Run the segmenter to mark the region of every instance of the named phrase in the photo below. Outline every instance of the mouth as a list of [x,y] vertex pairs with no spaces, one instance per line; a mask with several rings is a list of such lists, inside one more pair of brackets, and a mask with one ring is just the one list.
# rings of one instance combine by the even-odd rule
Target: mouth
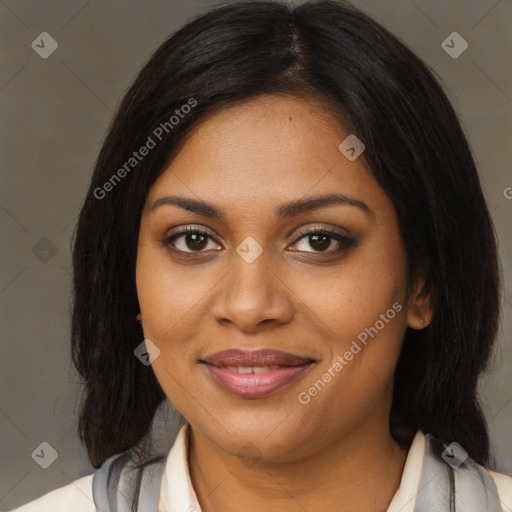
[[199,361],[205,367],[210,378],[225,391],[244,398],[260,398],[272,394],[298,379],[316,363],[313,359],[281,351],[267,349],[252,351],[233,349],[216,353]]

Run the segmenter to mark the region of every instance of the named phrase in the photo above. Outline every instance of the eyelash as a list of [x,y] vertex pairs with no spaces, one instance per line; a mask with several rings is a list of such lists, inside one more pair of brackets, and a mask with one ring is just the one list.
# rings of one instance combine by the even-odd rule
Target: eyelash
[[[356,240],[329,230],[323,227],[313,226],[303,230],[299,233],[298,238],[292,243],[294,244],[307,237],[307,236],[318,235],[324,235],[335,240],[342,246],[337,249],[322,251],[305,251],[306,253],[321,254],[335,254],[355,246],[356,244]],[[215,241],[215,240],[211,233],[198,227],[190,226],[186,226],[160,241],[160,243],[169,249],[186,256],[184,257],[192,257],[187,255],[199,254],[206,252],[207,251],[182,251],[174,247],[171,249],[172,243],[181,236],[188,234],[195,234],[207,237]],[[299,252],[303,251],[295,251]]]

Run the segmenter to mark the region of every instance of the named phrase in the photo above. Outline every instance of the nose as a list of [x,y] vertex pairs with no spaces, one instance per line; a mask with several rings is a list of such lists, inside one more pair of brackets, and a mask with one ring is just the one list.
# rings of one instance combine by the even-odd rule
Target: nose
[[270,266],[266,257],[262,254],[250,264],[236,255],[232,267],[221,281],[216,295],[212,298],[211,312],[216,322],[225,327],[234,326],[247,333],[255,333],[268,328],[289,323],[294,316],[294,305],[291,297],[292,293],[279,274],[279,270]]

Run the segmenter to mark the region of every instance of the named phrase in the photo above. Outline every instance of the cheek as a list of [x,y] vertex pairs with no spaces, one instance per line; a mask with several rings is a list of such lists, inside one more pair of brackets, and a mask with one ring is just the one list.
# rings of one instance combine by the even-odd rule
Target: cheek
[[209,291],[215,283],[212,274],[205,270],[200,277],[196,272],[191,272],[189,267],[170,264],[166,251],[148,244],[139,244],[137,263],[136,279],[138,298],[143,321],[144,337],[156,344],[161,352],[152,364],[152,369],[170,401],[180,410],[190,412],[191,401],[190,396],[196,396],[194,389],[194,379],[191,375],[191,362],[197,359],[197,346],[192,342],[204,335],[204,328],[198,320],[199,315],[202,319],[206,313],[200,312],[205,305]]
[[191,276],[190,269],[171,264],[166,250],[159,247],[153,247],[149,244],[139,244],[137,259],[136,281],[138,298],[143,320],[145,334],[153,336],[155,340],[163,343],[175,329],[179,331],[182,322],[200,302],[209,287],[206,279],[198,279],[196,275]]
[[142,313],[144,337],[152,341],[159,349],[159,355],[152,363],[151,367],[157,379],[169,400],[180,410],[188,410],[190,400],[186,390],[190,388],[191,380],[188,374],[189,369],[187,364],[193,356],[190,352],[190,343],[186,342],[195,336],[194,327],[187,315],[193,309],[192,298],[194,294],[190,292],[190,287],[183,288],[183,284],[175,275],[171,278],[167,273],[159,271],[158,264],[145,264],[145,260],[142,256],[137,274],[137,286],[140,308]]
[[136,281],[138,298],[142,319],[143,330],[145,339],[151,340],[159,349],[160,353],[151,366],[161,383],[168,383],[173,386],[172,376],[177,375],[178,370],[183,366],[179,362],[179,357],[184,357],[186,344],[180,341],[179,332],[180,321],[183,321],[190,307],[188,303],[192,297],[188,287],[184,289],[175,272],[171,275],[162,257],[162,251],[147,244],[139,244],[136,272]]
[[407,277],[406,260],[402,251],[378,251],[369,245],[344,260],[341,264],[322,275],[315,273],[315,275],[303,273],[289,278],[294,280],[294,288],[296,293],[325,328],[324,331],[334,344],[337,351],[344,350],[358,335],[378,323],[376,327],[392,339],[400,339],[405,323],[404,317]]
[[362,246],[325,277],[307,278],[303,276],[295,282],[301,286],[297,292],[317,318],[322,320],[324,339],[328,346],[329,355],[318,370],[320,378],[326,371],[329,391],[322,394],[318,404],[323,400],[338,411],[354,411],[371,408],[391,383],[395,365],[398,359],[406,326],[405,309],[407,277],[407,261],[404,249],[399,238],[386,245],[379,241]]

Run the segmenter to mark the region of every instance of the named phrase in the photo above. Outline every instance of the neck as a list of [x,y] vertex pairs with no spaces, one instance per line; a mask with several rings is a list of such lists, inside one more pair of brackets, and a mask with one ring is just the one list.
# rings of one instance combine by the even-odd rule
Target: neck
[[327,445],[312,455],[290,462],[278,463],[260,460],[255,465],[246,465],[237,458],[223,451],[199,433],[191,429],[190,435],[189,464],[192,481],[203,512],[233,512],[241,510],[255,512],[264,509],[279,510],[283,512],[295,512],[307,510],[321,510],[327,512],[385,512],[399,485],[407,453],[394,442],[388,429],[361,427]]

